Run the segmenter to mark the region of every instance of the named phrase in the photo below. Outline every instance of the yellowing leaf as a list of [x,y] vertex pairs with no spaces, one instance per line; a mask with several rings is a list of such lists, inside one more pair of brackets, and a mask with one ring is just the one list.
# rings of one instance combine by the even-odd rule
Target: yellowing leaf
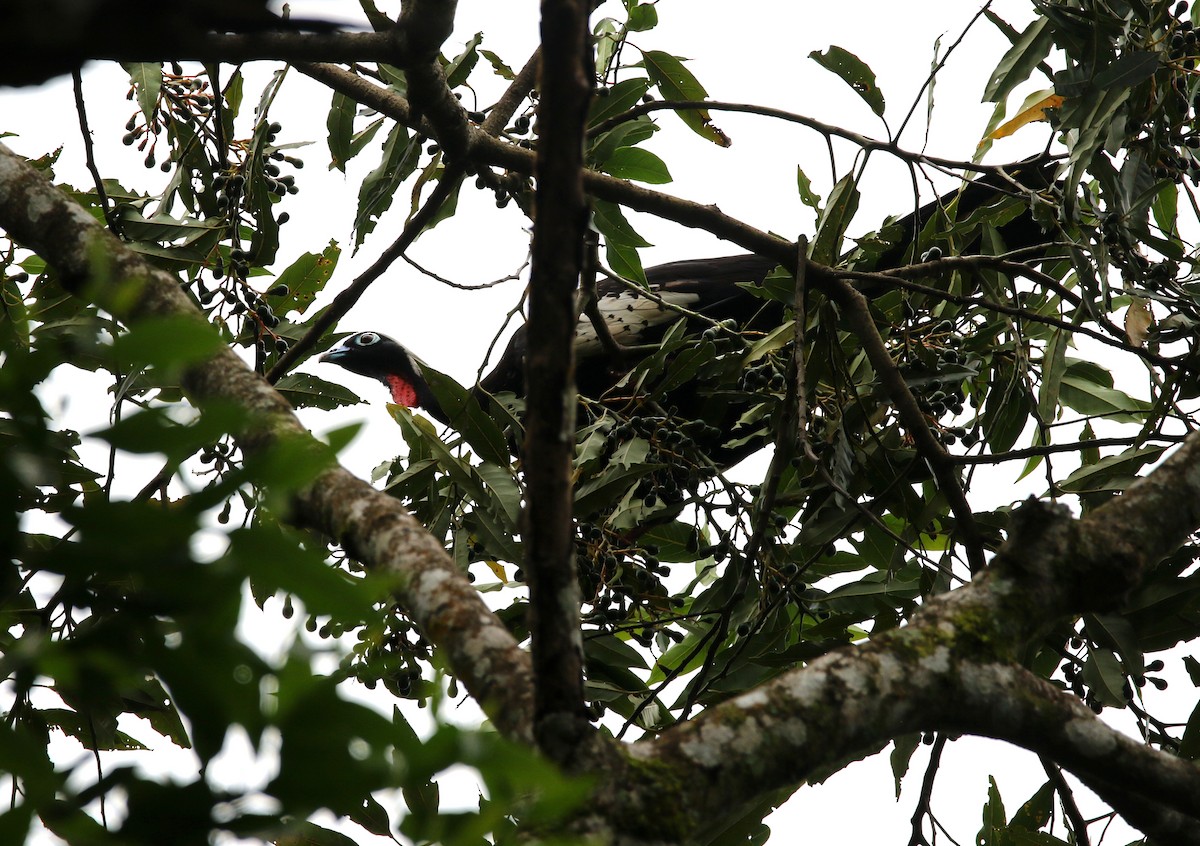
[[1065,99],[1059,95],[1050,95],[1020,112],[1017,116],[1006,122],[989,134],[984,140],[992,140],[1010,136],[1028,123],[1046,119],[1045,111],[1061,107]]
[[501,583],[508,584],[505,569],[503,565],[493,560],[485,560],[485,563],[490,570],[497,576]]
[[1126,311],[1124,321],[1126,333],[1131,343],[1138,348],[1145,346],[1149,328],[1154,324],[1154,318],[1147,299],[1134,297]]

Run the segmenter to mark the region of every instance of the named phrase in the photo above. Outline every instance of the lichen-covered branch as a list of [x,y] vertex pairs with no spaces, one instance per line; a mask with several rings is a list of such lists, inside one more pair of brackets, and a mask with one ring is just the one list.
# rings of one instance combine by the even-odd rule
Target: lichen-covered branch
[[[769,789],[800,782],[820,766],[910,731],[942,729],[1001,738],[1042,754],[1072,770],[1123,809],[1132,823],[1152,832],[1166,825],[1183,843],[1200,840],[1200,769],[1190,762],[1154,750],[1110,728],[1074,697],[1015,665],[1018,654],[1059,621],[1078,614],[1113,607],[1165,555],[1177,548],[1200,524],[1200,437],[1194,436],[1156,470],[1107,506],[1076,522],[1063,509],[1032,502],[1016,513],[1010,538],[987,571],[965,587],[929,601],[907,627],[879,635],[863,646],[840,650],[717,707],[651,741],[633,746],[635,766],[652,763],[671,773],[690,772],[680,806],[698,809],[735,808]],[[695,825],[712,823],[701,809]]]
[[[328,468],[293,495],[296,520],[344,544],[373,571],[393,576],[396,594],[429,639],[444,649],[449,666],[505,735],[527,742],[532,738],[532,677],[528,657],[432,536],[393,499],[348,473],[330,459]],[[0,224],[10,237],[37,253],[55,269],[66,289],[91,299],[123,321],[133,323],[150,318],[177,315],[204,319],[173,276],[154,267],[103,230],[95,219],[4,146],[0,145]],[[249,412],[248,423],[234,435],[246,456],[261,453],[288,439],[310,450],[323,450],[296,418],[287,402],[226,347],[204,363],[188,368],[182,381],[189,398],[202,410],[211,405],[232,402]]]

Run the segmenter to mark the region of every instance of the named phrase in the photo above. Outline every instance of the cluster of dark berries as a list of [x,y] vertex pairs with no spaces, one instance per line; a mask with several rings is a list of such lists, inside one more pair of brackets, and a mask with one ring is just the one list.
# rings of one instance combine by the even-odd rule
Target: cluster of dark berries
[[[157,163],[155,149],[158,137],[175,119],[192,125],[207,117],[213,107],[214,97],[209,91],[209,82],[200,76],[187,76],[182,73],[182,68],[175,64],[172,72],[163,75],[155,106],[148,120],[140,109],[130,117],[125,126],[126,132],[121,141],[127,146],[137,145],[139,152],[146,151],[144,163],[147,168],[153,168]],[[163,172],[170,172],[171,163],[169,158],[161,163],[160,168]],[[127,100],[133,100],[136,95],[136,87],[132,85],[127,93]]]
[[745,370],[739,380],[738,387],[750,393],[756,393],[766,390],[777,393],[783,391],[786,386],[786,376],[783,363],[776,360],[775,356],[767,356],[759,362]]
[[268,193],[279,199],[288,194],[297,194],[299,190],[295,183],[295,178],[292,174],[283,175],[279,163],[285,163],[300,170],[304,165],[304,160],[286,155],[272,146],[283,126],[277,121],[273,121],[264,126],[266,142],[255,163],[257,171],[261,173],[261,177]]
[[[297,168],[303,167],[303,160],[285,155],[278,151],[274,151],[268,154],[264,154],[264,161],[262,165],[264,177],[264,183],[268,192],[279,199],[288,194],[295,194],[299,193],[299,188],[295,183],[295,175],[287,174],[281,175],[281,168],[274,162],[283,161]],[[281,214],[279,221],[281,223],[286,222],[286,218]]]
[[603,630],[614,631],[631,618],[642,621],[633,637],[648,644],[654,633],[643,621],[655,619],[665,609],[672,606],[662,580],[669,572],[669,566],[658,559],[658,547],[652,544],[639,545],[622,534],[588,522],[581,522],[575,544],[578,574],[587,603],[593,607],[585,615],[585,620]]
[[1176,6],[1173,12],[1173,16],[1178,19],[1168,43],[1168,59],[1173,62],[1180,62],[1187,71],[1195,68],[1195,57],[1197,53],[1197,35],[1190,19],[1183,18],[1189,8],[1186,0],[1182,0]]
[[[248,269],[248,258],[244,251],[236,248],[230,251],[230,282],[217,289],[209,289],[201,278],[196,280],[197,294],[202,305],[211,305],[220,295],[222,305],[228,307],[228,313],[233,316],[246,315],[254,326],[259,327],[273,339],[274,350],[279,353],[286,352],[290,343],[284,338],[275,336],[272,331],[282,322],[269,303],[259,294],[242,281]],[[279,284],[266,291],[266,296],[285,297],[291,292],[287,285]],[[263,332],[257,327],[254,333],[259,339],[260,346],[264,344]],[[263,346],[262,352],[267,352]]]
[[230,210],[238,208],[245,189],[245,177],[240,173],[234,173],[229,175],[219,174],[213,179],[212,188],[215,193],[216,206],[218,213],[225,214]]
[[746,341],[738,332],[738,324],[736,320],[729,318],[708,327],[701,333],[701,340],[717,344],[724,342],[731,342],[737,346],[746,346]]
[[[1062,671],[1064,679],[1071,692],[1083,700],[1092,711],[1098,714],[1103,711],[1104,705],[1091,689],[1089,689],[1083,678],[1083,663],[1072,660],[1064,664]],[[1135,700],[1135,689],[1141,689],[1148,683],[1160,691],[1168,688],[1168,682],[1160,677],[1147,674],[1162,671],[1165,667],[1164,661],[1156,660],[1145,664],[1145,673],[1132,675],[1123,682],[1121,694],[1128,703]],[[1083,642],[1081,638],[1071,638],[1071,646],[1077,649],[1081,647]]]
[[[977,368],[978,363],[971,354],[962,352],[964,340],[950,321],[944,320],[932,327],[919,355],[913,355],[901,368],[903,374],[914,386],[912,390],[922,411],[938,420],[947,414],[962,415],[967,395],[963,385],[964,379],[962,372],[953,372],[944,379],[936,378],[937,374],[965,366]],[[978,442],[978,436],[960,427],[951,427],[943,431],[942,440],[949,445],[960,439],[969,447]],[[925,358],[930,352],[935,354],[933,361],[928,363]],[[976,405],[973,396],[970,404]]]
[[[425,685],[420,684],[422,674],[421,663],[429,660],[431,654],[429,642],[416,630],[415,625],[394,607],[381,622],[359,628],[357,641],[350,654],[342,658],[341,669],[346,675],[356,678],[372,691],[380,684],[392,695],[402,698],[423,698],[428,692]],[[344,627],[334,621],[318,627],[311,617],[306,624],[308,631],[315,632],[322,638],[338,637],[345,633]]]
[[705,447],[718,444],[723,434],[720,429],[701,420],[677,421],[672,416],[652,415],[634,415],[609,429],[601,455],[606,460],[612,457],[623,443],[639,437],[647,441],[652,451],[665,459],[665,466],[649,470],[638,486],[636,493],[646,507],[653,507],[659,499],[669,504],[681,503],[685,491],[695,492],[698,486],[713,475],[702,458]]
[[231,444],[224,442],[217,442],[201,451],[199,459],[202,464],[209,465],[214,465],[218,468],[229,463],[233,448]]
[[495,197],[495,204],[497,208],[505,208],[515,199],[523,209],[527,204],[528,199],[532,194],[532,180],[527,176],[509,171],[498,174],[486,166],[476,171],[475,186],[481,190],[491,190]]
[[764,574],[763,583],[763,590],[765,597],[769,600],[789,605],[799,606],[804,604],[805,600],[804,593],[807,589],[807,585],[799,578],[800,566],[794,562],[787,562],[776,569],[770,569]]
[[1158,179],[1171,179],[1177,183],[1187,178],[1195,185],[1200,185],[1200,129],[1197,125],[1197,116],[1200,112],[1200,94],[1194,91],[1192,83],[1198,54],[1198,35],[1191,20],[1187,16],[1188,2],[1179,2],[1172,13],[1177,20],[1171,23],[1167,49],[1168,67],[1172,70],[1164,109],[1151,119],[1158,125],[1146,128],[1146,136],[1139,143],[1153,145],[1157,157],[1151,173]]

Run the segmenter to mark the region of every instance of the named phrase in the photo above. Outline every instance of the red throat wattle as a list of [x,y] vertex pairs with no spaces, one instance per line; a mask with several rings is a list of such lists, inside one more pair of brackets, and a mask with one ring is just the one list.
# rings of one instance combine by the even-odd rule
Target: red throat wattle
[[386,378],[386,382],[391,391],[393,402],[411,408],[418,407],[419,403],[416,390],[410,382],[397,374],[389,374]]

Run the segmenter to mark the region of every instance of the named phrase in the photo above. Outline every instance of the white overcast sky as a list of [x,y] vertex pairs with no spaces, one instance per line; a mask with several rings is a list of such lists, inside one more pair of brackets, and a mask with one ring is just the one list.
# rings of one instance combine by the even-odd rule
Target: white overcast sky
[[[890,125],[897,127],[927,80],[937,38],[944,53],[979,9],[977,0],[859,0],[845,4],[800,0],[659,0],[660,28],[630,39],[637,46],[681,54],[713,98],[783,108],[879,138],[886,134],[879,121],[851,90],[807,57],[836,43],[871,65],[886,98]],[[692,200],[711,203],[757,227],[790,237],[813,233],[814,217],[796,195],[796,166],[803,166],[818,193],[826,197],[831,184],[824,139],[809,130],[753,116],[717,113],[713,119],[734,141],[723,150],[697,138],[672,116],[660,115],[662,130],[649,146],[668,160],[675,181],[664,190]],[[328,171],[324,132],[328,92],[294,72],[271,116],[284,124],[281,141],[315,141],[302,154],[308,166],[295,174],[302,193],[284,203],[293,220],[285,229],[279,270],[304,251],[319,251],[333,238],[347,249],[328,294],[346,286],[399,232],[408,197],[401,196],[356,258],[348,254],[358,183],[376,163],[378,143],[350,164],[348,175]],[[400,263],[368,292],[342,323],[342,330],[376,329],[400,339],[433,366],[471,383],[494,333],[520,294],[519,282],[472,294],[448,289]],[[927,752],[917,752],[901,801],[895,803],[886,754],[850,767],[820,787],[801,790],[771,821],[775,843],[904,843]],[[985,81],[1008,43],[984,21],[967,36],[936,81],[934,110],[927,126],[924,99],[901,141],[905,148],[961,160],[971,156],[993,109],[979,100]],[[463,283],[486,281],[512,272],[525,259],[527,222],[513,206],[498,212],[490,194],[464,190],[459,215],[418,241],[412,257],[441,275]],[[934,801],[935,813],[961,843],[974,837],[991,772],[997,774],[1010,814],[1044,779],[1035,756],[998,743],[966,739],[948,745]],[[88,185],[68,79],[60,79],[35,89],[0,90],[0,130],[20,133],[4,142],[28,156],[63,145],[58,175],[79,186]],[[141,167],[139,155],[118,143],[132,106],[123,99],[128,78],[117,65],[88,66],[85,89],[102,174],[118,173],[128,186],[155,192],[167,177]],[[307,410],[303,419],[317,433],[354,421],[366,421],[364,432],[342,459],[359,476],[398,452],[399,435],[382,408],[382,387],[336,368],[310,363],[301,369],[351,385],[375,404],[332,413]],[[537,44],[538,3],[460,0],[455,33],[444,50],[452,55],[476,32],[515,69]],[[904,213],[914,206],[907,169],[877,153],[868,172],[853,234],[873,229],[888,214]],[[642,256],[646,265],[686,258],[742,252],[706,234],[635,214],[630,219],[654,246]],[[46,400],[68,426],[89,431],[104,425],[92,409],[107,408],[106,381],[85,378]],[[1014,161],[1041,149],[1046,136],[1042,126],[996,143],[988,162]],[[293,2],[297,16],[354,19],[357,2]],[[1032,17],[1028,0],[997,0],[991,8],[1019,28]],[[247,69],[246,114],[266,82],[266,64]],[[502,86],[482,69],[475,73],[483,105],[491,102]],[[237,781],[244,772],[244,759],[234,755],[213,772]],[[1123,828],[1109,842],[1128,842],[1134,834]],[[840,144],[842,174],[853,150]],[[138,732],[139,738],[160,748],[151,732]],[[1008,468],[999,484],[1011,484],[1016,469]],[[466,805],[473,801],[470,785],[463,787]],[[1013,108],[1032,87],[1016,92]]]

